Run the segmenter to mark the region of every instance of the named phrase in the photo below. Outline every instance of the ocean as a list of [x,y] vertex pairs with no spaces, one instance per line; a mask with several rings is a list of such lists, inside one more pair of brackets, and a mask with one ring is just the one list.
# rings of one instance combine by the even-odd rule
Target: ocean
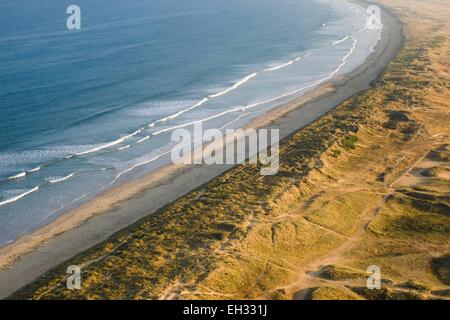
[[[348,72],[365,61],[380,38],[381,30],[366,29],[366,9],[349,2],[322,0],[233,0],[222,1],[200,0],[135,0],[126,2],[117,0],[36,0],[0,1],[0,246],[53,221],[60,214],[85,202],[115,185],[141,176],[170,161],[171,133],[174,128],[192,129],[193,122],[203,120],[203,127],[224,129],[241,127],[257,116],[274,107],[301,95],[326,81]],[[67,6],[77,4],[81,10],[81,30],[67,30]]]

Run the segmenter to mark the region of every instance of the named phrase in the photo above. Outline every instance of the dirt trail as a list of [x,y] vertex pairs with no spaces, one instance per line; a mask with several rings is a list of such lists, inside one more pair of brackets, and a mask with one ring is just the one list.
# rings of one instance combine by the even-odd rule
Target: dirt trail
[[294,297],[295,300],[304,300],[310,292],[309,288],[316,277],[320,275],[321,267],[334,264],[343,263],[346,259],[344,254],[353,248],[362,238],[371,222],[377,215],[379,211],[384,205],[391,195],[392,195],[397,191],[392,187],[396,184],[408,174],[424,160],[431,150],[429,149],[403,173],[391,183],[387,187],[388,192],[373,206],[365,211],[362,215],[364,223],[360,227],[357,232],[339,247],[328,254],[321,257],[308,264],[300,270],[300,278],[294,283],[287,286],[292,287],[299,288],[299,290]]

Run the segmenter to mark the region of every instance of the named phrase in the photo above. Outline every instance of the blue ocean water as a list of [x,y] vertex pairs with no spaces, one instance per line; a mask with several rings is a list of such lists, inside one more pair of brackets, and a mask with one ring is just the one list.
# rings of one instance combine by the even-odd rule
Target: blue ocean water
[[[363,62],[379,39],[380,31],[365,30],[365,9],[344,1],[310,0],[232,0],[222,1],[200,0],[135,0],[126,2],[118,0],[36,0],[0,1],[0,246],[53,220],[62,212],[86,201],[115,184],[138,177],[168,162],[171,127],[190,127],[193,121],[204,120],[205,127],[224,128],[240,126],[267,110],[351,69]],[[81,9],[81,30],[67,30],[66,25],[66,7],[76,3]]]

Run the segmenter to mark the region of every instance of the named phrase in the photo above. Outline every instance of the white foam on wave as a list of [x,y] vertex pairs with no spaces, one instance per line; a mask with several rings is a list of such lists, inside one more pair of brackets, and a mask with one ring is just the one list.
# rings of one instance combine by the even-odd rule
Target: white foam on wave
[[181,115],[202,105],[208,101],[210,100],[208,98],[204,98],[197,103],[191,106],[176,113],[163,118],[156,121],[150,124],[149,123],[149,127],[153,127],[156,124],[161,122],[165,122],[172,119],[176,118]]
[[214,98],[225,94],[237,88],[247,82],[258,74],[258,72],[255,72],[245,77],[230,87],[226,89],[215,94],[210,95],[207,97],[211,98]]
[[[278,70],[286,67],[291,65],[295,62],[299,61],[302,57],[296,57],[296,58],[289,61],[288,62],[277,66],[271,67],[268,68],[263,70],[265,72]],[[303,56],[306,57],[307,57],[307,55]]]
[[40,171],[41,167],[38,167],[28,170],[28,173],[32,173]]
[[148,134],[147,136],[137,141],[137,143],[141,143],[149,139],[150,137]]
[[344,42],[350,38],[351,37],[347,36],[342,39],[337,41],[336,41],[332,43],[332,46],[335,46],[339,44]]
[[273,71],[278,70],[293,64],[294,62],[294,60],[292,60],[288,62],[284,64],[283,64],[273,67],[262,70],[266,72],[269,71]]
[[120,151],[130,148],[130,145],[128,145],[118,148],[119,152]]
[[21,178],[26,176],[27,173],[26,172],[22,172],[20,173],[15,175],[8,178],[9,180],[13,180]]
[[38,188],[40,187],[34,187],[34,188],[27,191],[23,193],[18,195],[18,196],[8,199],[4,201],[0,202],[0,206],[1,206],[18,201],[20,199],[40,189]]
[[75,171],[74,173],[72,173],[66,176],[62,177],[51,178],[47,180],[50,184],[53,184],[65,181],[75,176],[76,175]]
[[75,155],[79,156],[88,154],[102,150],[116,145],[122,143],[130,138],[131,138],[143,131],[142,127],[141,129],[137,130],[134,132],[128,135],[122,137],[118,139],[108,143],[103,144],[100,146],[90,149],[89,150],[77,153]]

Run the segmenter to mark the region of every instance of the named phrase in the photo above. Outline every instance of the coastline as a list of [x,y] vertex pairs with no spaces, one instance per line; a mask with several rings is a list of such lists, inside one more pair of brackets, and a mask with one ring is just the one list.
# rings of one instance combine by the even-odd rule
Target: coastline
[[[17,258],[23,257],[12,263],[12,267],[0,272],[0,298],[8,295],[58,264],[104,240],[123,228],[150,214],[184,194],[226,171],[231,166],[192,166],[184,167],[168,165],[135,181],[127,182],[109,190],[82,206],[64,213],[51,224],[20,238],[13,243],[0,249],[0,267],[8,265]],[[303,96],[274,109],[252,121],[247,127],[259,128],[264,127],[275,127],[280,129],[280,138],[285,137],[317,119],[343,101],[369,87],[394,57],[402,43],[400,23],[393,15],[385,12],[385,26],[382,37],[372,54],[366,59],[365,63],[346,75],[326,83]]]

